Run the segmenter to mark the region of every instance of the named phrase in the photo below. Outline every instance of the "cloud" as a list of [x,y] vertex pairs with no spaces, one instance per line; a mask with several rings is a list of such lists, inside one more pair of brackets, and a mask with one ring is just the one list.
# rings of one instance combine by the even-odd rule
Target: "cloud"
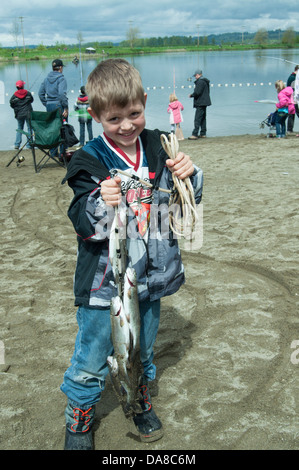
[[22,17],[25,44],[37,44],[52,45],[56,42],[67,43],[77,43],[77,35],[80,30],[85,42],[94,41],[123,41],[126,37],[126,33],[130,26],[138,27],[141,37],[184,35],[196,36],[198,31],[200,35],[215,34],[245,30],[249,32],[256,32],[259,28],[274,29],[285,29],[292,26],[296,29],[299,18],[297,4],[298,0],[291,0],[287,2],[280,0],[267,1],[253,0],[248,1],[232,0],[215,0],[209,3],[198,0],[186,0],[182,3],[171,0],[145,0],[137,3],[132,0],[121,1],[101,0],[72,0],[44,2],[40,0],[32,0],[24,6],[24,2],[19,0],[1,1],[0,9],[1,21],[0,42],[1,46],[15,46],[15,41],[11,33],[13,21]]

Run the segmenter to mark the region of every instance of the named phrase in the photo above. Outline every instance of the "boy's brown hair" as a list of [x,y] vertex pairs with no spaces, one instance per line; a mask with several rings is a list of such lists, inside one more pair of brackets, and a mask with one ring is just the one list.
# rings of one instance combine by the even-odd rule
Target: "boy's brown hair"
[[123,59],[109,59],[101,61],[88,77],[86,89],[89,99],[90,106],[99,119],[102,111],[106,111],[111,106],[118,106],[122,108],[131,102],[140,101],[145,107],[145,97],[141,79],[139,72],[133,66]]

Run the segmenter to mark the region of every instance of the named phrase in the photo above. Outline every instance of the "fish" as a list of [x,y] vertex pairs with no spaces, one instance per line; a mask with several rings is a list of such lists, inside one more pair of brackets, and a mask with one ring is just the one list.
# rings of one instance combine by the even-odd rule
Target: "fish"
[[140,316],[138,296],[137,276],[135,268],[127,267],[124,278],[124,290],[123,299],[124,311],[128,322],[132,337],[133,343],[133,349],[130,354],[140,354]]
[[[125,415],[128,419],[143,411],[139,402],[139,386],[141,377],[142,369],[140,358],[140,320],[135,320],[135,315],[139,317],[139,305],[138,310],[130,311],[129,314],[125,311],[124,304],[120,296],[116,296],[111,299],[111,321],[112,339],[114,350],[114,355],[107,358],[110,375],[114,389],[119,399]],[[129,297],[126,293],[126,287],[124,291],[124,297]],[[135,321],[131,323],[131,318]]]
[[115,210],[115,215],[111,227],[109,243],[109,258],[112,270],[114,276],[115,282],[118,288],[118,295],[121,295],[123,290],[123,281],[126,267],[127,259],[126,232],[127,212],[127,207],[120,205]]

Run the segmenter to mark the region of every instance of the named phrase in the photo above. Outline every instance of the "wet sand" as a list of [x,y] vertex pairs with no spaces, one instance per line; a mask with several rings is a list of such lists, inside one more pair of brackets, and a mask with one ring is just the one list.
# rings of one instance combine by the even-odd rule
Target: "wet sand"
[[[181,141],[180,146],[203,170],[205,179],[203,201],[203,246],[194,252],[182,249],[187,281],[177,294],[162,300],[161,324],[155,348],[158,376],[153,388],[153,404],[164,425],[165,435],[161,440],[150,444],[141,443],[134,429],[125,418],[115,396],[109,379],[97,409],[95,443],[97,450],[217,450],[256,449],[299,450],[298,410],[299,404],[299,356],[294,345],[299,339],[298,301],[299,297],[298,277],[299,231],[298,155],[299,139],[294,136],[282,140],[268,139],[263,134]],[[25,160],[18,168],[15,162],[5,168],[14,152],[0,152],[1,180],[1,299],[0,340],[5,349],[4,364],[0,364],[0,450],[55,450],[63,448],[65,398],[59,388],[72,354],[77,327],[73,302],[72,282],[76,259],[76,237],[66,213],[73,194],[67,185],[60,185],[66,170],[51,164],[35,175],[30,151],[24,151]]]

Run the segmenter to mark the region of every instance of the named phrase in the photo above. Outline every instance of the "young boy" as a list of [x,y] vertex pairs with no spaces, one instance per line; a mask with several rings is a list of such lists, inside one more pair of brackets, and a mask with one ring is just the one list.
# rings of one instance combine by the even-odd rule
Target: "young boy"
[[[143,412],[136,415],[133,420],[142,441],[149,442],[161,438],[163,434],[162,424],[153,409],[148,389],[148,382],[155,379],[157,369],[153,363],[153,349],[159,325],[161,297],[174,294],[184,282],[184,271],[177,242],[171,231],[167,237],[151,233],[150,220],[151,205],[156,204],[167,209],[170,194],[159,190],[159,188],[173,189],[172,172],[182,179],[189,176],[193,185],[196,202],[200,202],[202,190],[202,173],[183,152],[179,152],[175,161],[169,159],[162,148],[160,141],[161,131],[145,130],[145,112],[146,97],[138,71],[123,59],[108,59],[100,63],[88,77],[87,90],[90,104],[89,113],[96,121],[101,123],[104,131],[103,135],[88,143],[74,154],[69,165],[65,179],[75,193],[68,212],[78,237],[78,254],[74,285],[75,299],[79,329],[71,364],[65,374],[61,388],[68,398],[66,410],[66,434],[65,449],[93,449],[92,426],[96,404],[100,399],[108,372],[107,357],[113,354],[110,320],[110,299],[118,293],[109,258],[109,229],[105,223],[114,217],[114,208],[119,205],[123,194],[129,207],[130,216],[137,219],[135,236],[127,239],[128,263],[137,273],[141,325],[140,330],[140,356],[143,368],[143,375],[140,387],[140,402]],[[115,176],[109,171],[117,169],[152,183],[153,188],[146,187],[137,179],[119,173]]]
[[81,147],[84,146],[85,140],[85,125],[87,129],[89,141],[93,139],[92,123],[92,118],[87,112],[88,107],[89,109],[89,104],[88,97],[85,90],[85,86],[81,86],[80,90],[80,94],[77,99],[76,103],[74,106],[75,111],[79,111],[79,115],[78,119],[80,130],[80,137],[79,141]]

